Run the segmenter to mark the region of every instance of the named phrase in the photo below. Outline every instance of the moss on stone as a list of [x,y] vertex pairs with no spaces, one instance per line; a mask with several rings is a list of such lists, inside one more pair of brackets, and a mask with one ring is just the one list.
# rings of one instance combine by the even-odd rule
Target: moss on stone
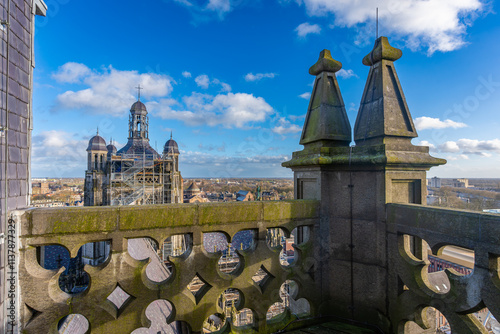
[[262,208],[261,202],[248,202],[244,203],[240,202],[241,203],[227,203],[215,205],[211,204],[199,204],[199,222],[201,225],[212,224],[222,224],[234,222],[248,222],[260,220],[260,216]]
[[33,234],[65,234],[80,233],[103,232],[109,232],[115,230],[116,226],[116,221],[117,209],[94,209],[71,209],[43,210],[38,215],[35,211],[33,219],[36,223],[33,224]]
[[162,205],[160,206],[146,206],[121,208],[119,220],[119,225],[121,230],[151,229],[168,227],[189,226],[193,225],[196,212],[196,205]]
[[316,218],[319,214],[319,202],[312,200],[295,200],[293,201],[265,202],[264,203],[264,220],[269,221],[275,221],[293,219]]

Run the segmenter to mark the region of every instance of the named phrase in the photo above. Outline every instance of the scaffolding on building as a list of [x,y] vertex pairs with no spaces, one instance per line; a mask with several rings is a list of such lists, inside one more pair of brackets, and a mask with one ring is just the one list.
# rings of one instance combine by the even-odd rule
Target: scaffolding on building
[[169,156],[161,157],[153,155],[139,154],[124,154],[111,157],[111,170],[109,184],[109,204],[113,206],[140,205],[174,203],[179,203],[179,198],[178,187],[180,182],[173,157]]

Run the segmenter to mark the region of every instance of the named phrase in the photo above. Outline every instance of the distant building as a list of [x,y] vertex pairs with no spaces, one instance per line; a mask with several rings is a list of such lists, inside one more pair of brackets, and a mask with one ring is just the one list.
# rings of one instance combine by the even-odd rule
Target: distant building
[[188,196],[184,196],[184,203],[205,203],[210,202],[209,199],[201,194],[197,194],[197,195]]
[[276,192],[268,191],[263,191],[261,197],[263,201],[270,201],[279,200],[279,196]]
[[43,182],[33,182],[32,185],[32,194],[34,195],[38,194],[43,195],[48,194],[50,191],[48,182],[45,182],[41,181]]
[[437,177],[434,177],[430,179],[430,183],[429,186],[435,188],[441,188],[441,179]]
[[184,191],[184,194],[185,198],[189,198],[193,196],[197,195],[201,193],[201,189],[198,186],[194,180]]
[[453,187],[460,188],[469,188],[469,183],[468,179],[463,178],[461,179],[454,179],[453,182]]
[[254,201],[255,199],[254,195],[249,191],[245,191],[241,190],[236,195],[236,201]]

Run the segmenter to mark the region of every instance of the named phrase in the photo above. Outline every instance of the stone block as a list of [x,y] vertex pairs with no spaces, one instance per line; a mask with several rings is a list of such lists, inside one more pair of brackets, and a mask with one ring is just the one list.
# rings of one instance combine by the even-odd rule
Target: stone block
[[7,132],[8,144],[10,146],[17,146],[17,142],[18,132],[15,130],[10,130],[10,128]]
[[148,206],[126,207],[122,207],[120,210],[119,229],[124,230],[147,229],[180,226],[188,226],[193,225],[196,211],[196,205],[171,205],[165,206],[161,206]]
[[[8,86],[8,90],[9,94],[11,94],[17,97],[19,97],[21,93],[20,92],[20,88],[19,83],[13,80],[9,80]],[[18,76],[18,72],[20,71],[16,68],[15,72],[8,70],[10,71],[9,74],[10,76],[15,75],[17,80]]]
[[9,180],[8,182],[9,192],[9,196],[12,197],[16,197],[21,195],[20,188],[20,184],[19,180]]
[[241,202],[239,203],[226,203],[214,205],[207,204],[209,205],[200,204],[198,209],[199,215],[199,224],[223,224],[236,221],[243,222],[257,221],[261,219],[262,208],[262,204],[258,202]]
[[25,164],[19,163],[21,164],[17,164],[17,176],[19,179],[26,180],[27,178],[27,170],[28,166]]
[[[28,88],[29,88],[29,86],[30,82],[28,73],[27,73],[20,69],[18,69],[18,81],[21,87]],[[27,103],[29,101],[26,99],[22,100],[23,94],[22,96],[22,91],[20,91],[19,96],[23,102]]]
[[28,157],[29,151],[26,149],[21,149],[21,163],[23,164],[27,164],[28,162]]
[[33,213],[32,219],[39,223],[33,226],[33,235],[45,234],[58,234],[77,233],[100,232],[108,232],[116,229],[118,217],[119,208],[110,208],[89,207],[85,208],[57,209],[38,210]]
[[27,182],[24,180],[20,180],[20,184],[21,196],[27,196],[28,194]]
[[[17,134],[17,138],[16,143],[17,141],[17,146],[20,148],[28,148],[28,141],[27,134],[20,132],[18,133]],[[24,120],[23,121],[24,123]]]
[[18,208],[17,205],[17,198],[15,197],[9,197],[7,200],[7,211],[9,211],[14,210]]
[[[18,21],[15,19],[10,22],[10,31],[16,35],[19,39],[23,40],[24,38],[25,31]],[[16,65],[19,63],[15,63]]]
[[7,164],[7,180],[12,179],[17,179],[17,164],[12,162]]
[[21,117],[13,113],[10,113],[9,116],[9,131],[15,131],[19,132],[21,129]]
[[[29,86],[29,78],[27,77],[25,79],[27,81],[22,81],[22,84],[25,86],[21,86],[20,90],[21,90],[20,100],[24,103],[28,104],[30,99],[30,93],[28,88]],[[22,115],[26,117],[28,116],[27,109],[26,107],[21,114]],[[23,78],[25,75],[28,76],[22,71],[20,72],[23,73]]]
[[9,147],[9,161],[12,162],[17,163],[21,162],[21,151],[19,148],[15,147]]

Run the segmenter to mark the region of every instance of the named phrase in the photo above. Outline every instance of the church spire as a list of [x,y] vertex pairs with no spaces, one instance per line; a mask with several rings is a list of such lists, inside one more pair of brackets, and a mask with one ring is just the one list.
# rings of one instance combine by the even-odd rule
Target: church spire
[[300,145],[311,145],[311,144],[328,147],[341,146],[348,146],[351,141],[351,128],[347,116],[344,104],[335,74],[338,71],[342,68],[342,64],[332,58],[329,50],[323,50],[320,54],[318,61],[310,68],[309,73],[316,77],[304,126],[300,141]]
[[390,45],[387,38],[382,36],[376,40],[374,48],[363,60],[363,64],[371,67],[366,84],[355,125],[354,136],[357,145],[361,145],[371,143],[381,143],[385,142],[390,138],[405,138],[409,139],[417,137],[417,133],[414,126],[413,121],[406,102],[405,97],[394,66],[394,61],[398,60],[402,55],[402,51]]

